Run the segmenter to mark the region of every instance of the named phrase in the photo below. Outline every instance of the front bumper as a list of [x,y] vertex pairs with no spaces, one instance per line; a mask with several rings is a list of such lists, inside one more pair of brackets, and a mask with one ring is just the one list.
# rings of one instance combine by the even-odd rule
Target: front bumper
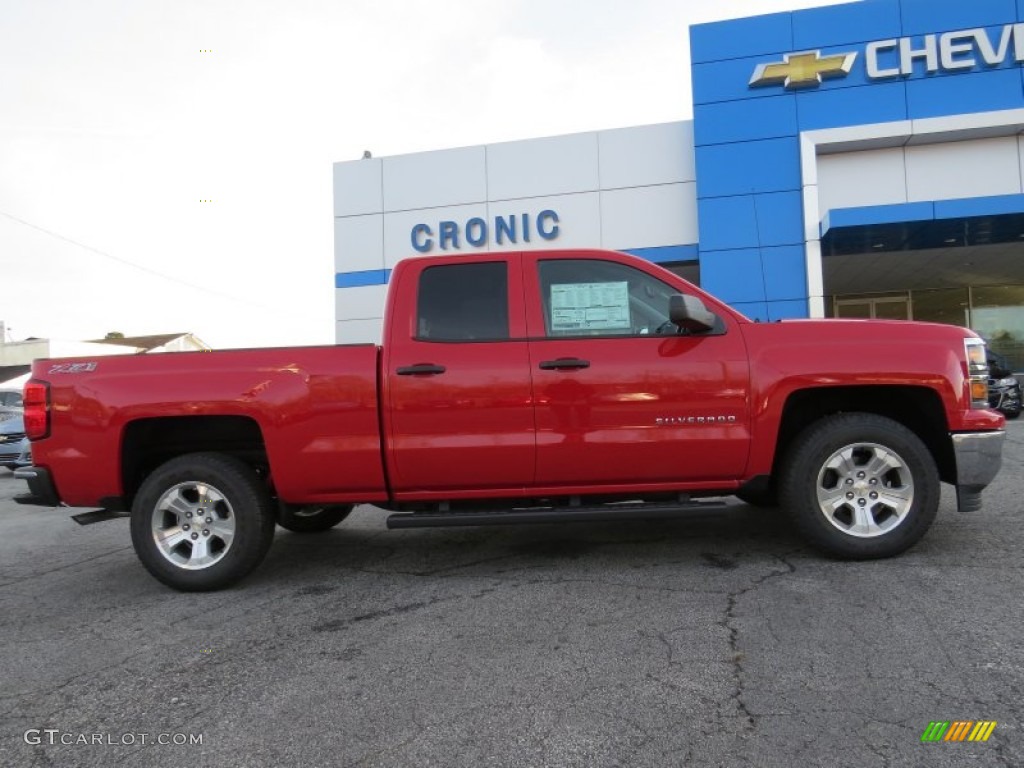
[[49,471],[44,468],[32,466],[16,470],[14,474],[16,478],[26,480],[29,487],[29,493],[16,496],[13,500],[19,504],[54,507],[62,505]]
[[1003,444],[1005,439],[1005,430],[968,433],[953,433],[951,437],[956,461],[957,477],[956,485],[957,491],[958,509],[963,512],[979,510],[981,506],[981,492],[996,476],[1001,466]]

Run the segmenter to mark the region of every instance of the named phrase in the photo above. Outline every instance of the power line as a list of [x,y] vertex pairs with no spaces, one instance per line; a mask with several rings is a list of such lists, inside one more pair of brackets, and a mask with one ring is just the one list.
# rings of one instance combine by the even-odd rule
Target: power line
[[248,304],[259,309],[283,312],[297,318],[313,318],[317,316],[295,313],[284,309],[280,306],[273,306],[241,297],[236,296],[199,284],[194,283],[147,267],[85,244],[0,210],[0,215],[27,227],[51,237],[126,266],[192,289],[203,291],[207,293],[241,303]]

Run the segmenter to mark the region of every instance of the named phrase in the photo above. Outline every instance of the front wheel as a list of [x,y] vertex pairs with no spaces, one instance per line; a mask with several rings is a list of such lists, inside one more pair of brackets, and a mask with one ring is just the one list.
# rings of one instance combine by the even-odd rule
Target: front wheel
[[277,523],[287,530],[297,533],[314,533],[329,530],[346,519],[353,509],[353,505],[315,506],[294,506],[282,504],[278,512]]
[[205,591],[219,589],[240,580],[261,562],[270,546],[274,532],[274,514],[269,494],[254,470],[235,457],[212,453],[195,453],[172,459],[154,470],[142,484],[132,506],[130,527],[134,548],[143,565],[159,581],[180,591]]
[[780,491],[782,503],[800,533],[817,549],[838,557],[850,559],[874,559],[897,555],[917,543],[935,520],[940,496],[940,481],[934,459],[919,437],[896,421],[871,413],[850,413],[828,416],[811,425],[795,441],[783,464]]

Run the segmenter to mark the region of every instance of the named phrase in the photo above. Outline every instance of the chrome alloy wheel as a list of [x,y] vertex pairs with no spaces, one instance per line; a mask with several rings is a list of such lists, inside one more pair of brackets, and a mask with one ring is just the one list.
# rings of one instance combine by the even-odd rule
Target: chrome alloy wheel
[[816,492],[819,509],[831,525],[845,533],[860,538],[873,538],[890,532],[906,519],[914,501],[914,481],[906,462],[890,448],[874,443],[854,443],[837,450],[824,462],[817,476]]
[[199,570],[210,567],[220,561],[230,549],[236,530],[236,519],[231,506],[222,492],[208,484],[200,482],[184,482],[172,486],[160,498],[154,507],[151,520],[153,538],[161,555],[175,566],[188,570]]

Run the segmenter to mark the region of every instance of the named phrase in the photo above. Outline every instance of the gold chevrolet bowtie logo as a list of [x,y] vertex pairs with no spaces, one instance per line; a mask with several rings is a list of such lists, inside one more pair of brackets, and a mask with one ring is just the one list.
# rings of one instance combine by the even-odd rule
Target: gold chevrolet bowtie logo
[[798,53],[784,54],[784,61],[758,65],[749,83],[750,87],[764,86],[781,84],[787,89],[798,89],[818,86],[826,78],[837,78],[844,77],[850,73],[857,54],[851,53],[830,55],[822,57],[820,51],[812,51]]

